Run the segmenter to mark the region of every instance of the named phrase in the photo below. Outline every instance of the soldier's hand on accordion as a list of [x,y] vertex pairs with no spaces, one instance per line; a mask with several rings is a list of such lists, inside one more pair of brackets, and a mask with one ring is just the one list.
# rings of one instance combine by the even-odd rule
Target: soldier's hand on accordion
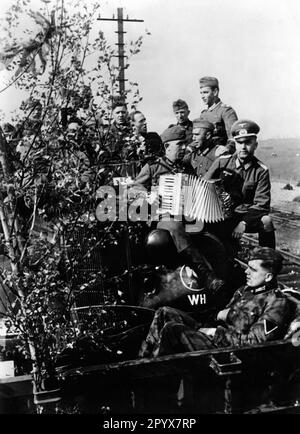
[[131,203],[135,202],[135,205],[142,205],[142,202],[146,201],[152,207],[158,209],[160,205],[161,201],[161,198],[158,193],[157,189],[152,188],[151,192],[149,192],[136,188],[134,188],[128,191],[128,198],[131,202]]
[[214,180],[207,180],[191,175],[181,173],[161,175],[159,179],[159,192],[163,198],[162,205],[162,209],[172,215],[183,215],[189,219],[195,219],[199,221],[211,223],[222,221],[232,215],[232,203],[230,194],[224,188],[222,180],[218,179]]
[[232,205],[232,200],[230,194],[224,191],[224,192],[221,193],[220,196],[222,199],[223,204],[225,208],[230,209]]
[[152,205],[159,207],[160,202],[161,200],[159,195],[157,191],[151,191],[151,192],[147,194],[146,199],[149,204]]

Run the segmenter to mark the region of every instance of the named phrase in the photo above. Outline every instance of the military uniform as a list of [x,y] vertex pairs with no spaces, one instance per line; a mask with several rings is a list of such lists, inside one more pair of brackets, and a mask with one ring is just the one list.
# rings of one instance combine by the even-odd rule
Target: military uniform
[[192,142],[193,141],[192,136],[193,138],[193,122],[189,120],[186,120],[188,121],[184,124],[172,124],[168,126],[168,128],[175,127],[173,126],[178,126],[184,130],[185,130],[186,134],[186,143],[188,144]]
[[[257,146],[256,137],[260,130],[259,124],[247,119],[240,119],[233,124],[231,130],[231,134],[236,144],[237,153],[233,156],[225,155],[216,160],[209,170],[206,175],[206,179],[219,178],[223,180],[225,189],[230,195],[236,205],[231,220],[232,225],[231,230],[236,229],[234,236],[240,236],[245,232],[253,233],[258,232],[260,246],[267,246],[275,249],[275,232],[272,220],[270,216],[271,188],[270,177],[268,168],[253,155]],[[230,221],[226,221],[227,229],[223,232],[230,236]],[[237,227],[238,222],[243,222],[244,228],[240,225]],[[238,197],[241,196],[240,205]],[[218,231],[213,233],[218,235]]]
[[[193,122],[188,119],[184,123],[178,124],[180,123],[175,124],[171,124],[168,128],[171,128],[175,126],[179,126],[181,128],[185,131],[186,137],[186,143],[188,144],[192,142],[192,138],[193,134],[192,135],[193,126]],[[188,104],[184,101],[185,100],[179,99],[175,101],[174,101],[172,105],[174,113],[175,113],[179,110],[189,110]]]
[[235,209],[236,214],[240,215],[240,219],[246,222],[246,232],[257,229],[258,224],[260,224],[261,217],[270,213],[271,189],[269,171],[267,167],[259,160],[255,156],[248,162],[244,165],[239,160],[236,155],[224,155],[215,161],[206,174],[204,179],[208,180],[223,177],[225,185],[225,189],[230,193],[237,206]]
[[[179,160],[179,161],[173,162],[164,156],[151,163],[146,163],[146,164],[138,175],[135,180],[135,185],[141,185],[148,190],[153,186],[158,185],[159,178],[160,176],[168,173],[172,174],[181,173],[195,173],[193,169],[190,164],[187,164]],[[166,129],[161,135],[161,139],[164,144],[167,144],[175,141],[182,144],[186,144],[186,134],[184,130],[178,126],[174,126]]]
[[[125,139],[133,135],[132,130],[130,126],[125,124],[126,125],[118,125],[112,121],[112,124],[106,129],[102,131],[101,138],[102,143],[106,151],[105,157],[112,159],[116,159],[118,160],[122,159],[125,148]],[[103,146],[101,146],[101,150],[103,150]],[[100,157],[103,159],[103,156]]]
[[181,173],[195,174],[195,172],[191,165],[183,163],[175,164],[173,163],[165,157],[161,157],[151,163],[146,163],[146,164],[138,175],[135,180],[135,184],[140,184],[148,190],[153,186],[157,186],[159,181],[160,176],[168,173],[172,174]]
[[103,130],[101,134],[101,144],[99,148],[98,159],[99,164],[105,164],[108,168],[110,164],[116,176],[121,177],[130,177],[134,178],[138,169],[136,161],[137,157],[136,151],[137,149],[137,143],[133,135],[132,128],[128,125],[118,125],[113,122],[108,128]]
[[[166,213],[157,225],[157,229],[162,229],[170,233],[174,242],[177,252],[181,254],[181,259],[186,261],[185,263],[190,264],[192,268],[197,274],[199,287],[207,287],[208,289],[216,292],[224,289],[224,281],[218,278],[208,265],[199,249],[195,246],[189,233],[186,232],[186,223],[181,214],[177,216]],[[158,184],[160,175],[169,174],[175,174],[179,172],[190,174],[196,174],[190,165],[183,164],[182,159],[186,142],[186,133],[178,126],[174,126],[164,131],[161,136],[162,141],[165,145],[166,155],[155,163],[145,165],[135,181],[135,188],[140,185],[148,189],[152,186]],[[192,222],[193,232],[196,228],[198,232],[204,227],[200,227],[195,228],[194,222]],[[155,236],[153,241],[155,245]],[[179,163],[175,162],[179,160]]]
[[229,311],[226,318],[226,326],[218,326],[213,341],[219,346],[232,346],[251,345],[272,340],[283,338],[289,322],[291,306],[285,295],[281,292],[280,288],[270,288],[263,286],[255,289],[245,286],[236,292],[227,307]]
[[236,120],[238,119],[235,110],[231,107],[225,104],[220,100],[218,99],[213,105],[203,110],[200,115],[200,119],[206,120],[214,124],[219,133],[223,138],[224,141],[223,144],[226,144],[227,140],[231,135],[230,133],[231,127]]
[[215,155],[216,149],[217,151],[218,146],[214,146],[213,148],[207,148],[203,151],[199,150],[193,153],[192,152],[191,163],[192,167],[196,170],[199,177],[203,177],[216,159]]
[[214,132],[215,129],[212,123],[202,119],[198,118],[193,121],[193,136],[194,140],[188,148],[188,152],[184,159],[185,162],[189,162],[196,171],[199,177],[203,177],[216,158],[216,152],[219,148],[219,144],[216,139],[215,141]]
[[278,287],[269,288],[264,286],[255,289],[245,286],[237,291],[227,306],[229,310],[225,322],[217,326],[213,339],[198,330],[204,325],[197,322],[187,314],[178,310],[167,307],[159,308],[156,312],[147,337],[142,344],[139,356],[144,357],[152,357],[186,351],[193,351],[231,346],[253,345],[264,342],[283,338],[290,319],[290,304],[288,300]]
[[[133,189],[138,188],[141,186],[145,188],[149,191],[152,187],[158,186],[160,176],[166,174],[186,173],[195,175],[195,172],[191,166],[185,163],[177,164],[173,163],[165,157],[161,157],[152,163],[146,163],[137,177],[136,177]],[[178,252],[181,252],[192,244],[190,237],[185,230],[185,224],[181,221],[171,219],[159,221],[157,227],[159,229],[167,229],[171,234]]]

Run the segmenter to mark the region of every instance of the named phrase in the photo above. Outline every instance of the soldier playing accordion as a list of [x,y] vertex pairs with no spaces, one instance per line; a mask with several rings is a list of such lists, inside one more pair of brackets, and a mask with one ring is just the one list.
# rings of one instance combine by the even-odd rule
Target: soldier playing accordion
[[[157,224],[157,229],[167,230],[171,235],[178,253],[183,261],[191,266],[198,276],[198,282],[200,287],[205,287],[216,292],[224,288],[225,282],[217,277],[199,250],[193,242],[191,236],[186,230],[187,224],[182,215],[177,215],[172,206],[168,207],[170,204],[163,200],[163,214]],[[181,163],[185,154],[186,142],[185,131],[177,126],[172,126],[163,132],[161,137],[164,145],[165,155],[157,160],[144,166],[134,182],[134,188],[137,190],[139,186],[149,190],[154,186],[163,185],[158,181],[165,176],[170,175],[175,175],[180,173],[184,175],[195,175],[193,168],[189,165]],[[148,245],[152,243],[159,243],[159,233],[156,229],[154,236],[148,235]],[[193,220],[193,214],[190,214],[190,220]],[[158,190],[156,196],[158,199]]]

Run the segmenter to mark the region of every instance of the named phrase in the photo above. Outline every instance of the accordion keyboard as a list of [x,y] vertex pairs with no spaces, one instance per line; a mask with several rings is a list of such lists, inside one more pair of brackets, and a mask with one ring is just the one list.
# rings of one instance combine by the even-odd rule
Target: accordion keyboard
[[224,220],[225,214],[222,199],[218,193],[217,184],[213,181],[206,181],[194,176],[180,173],[181,174],[169,174],[160,176],[158,192],[161,197],[161,213],[169,213],[175,216],[183,215],[186,217],[205,222],[215,222]]
[[161,213],[169,213],[173,215],[177,215],[182,214],[182,197],[181,187],[183,179],[183,174],[178,174],[174,175],[170,174],[171,175],[163,175],[160,177],[159,184],[158,193],[161,197]]

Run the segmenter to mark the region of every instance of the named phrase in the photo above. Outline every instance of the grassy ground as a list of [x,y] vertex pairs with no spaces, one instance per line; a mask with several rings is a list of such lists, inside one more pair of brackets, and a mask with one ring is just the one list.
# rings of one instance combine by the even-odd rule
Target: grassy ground
[[291,182],[296,185],[300,180],[300,139],[271,139],[260,142],[256,153],[259,159],[265,163],[269,167],[272,178],[284,182]]
[[[279,209],[283,211],[300,214],[300,202],[293,200],[297,197],[300,197],[300,187],[295,186],[295,184],[292,184],[294,190],[286,190],[282,188],[286,185],[281,181],[272,181],[272,200],[271,204],[273,208]],[[284,250],[286,250],[298,255],[300,254],[300,227],[298,228],[295,226],[289,226],[286,222],[282,223],[275,222],[277,246]]]
[[286,182],[276,180],[272,180],[271,199],[271,205],[276,208],[281,209],[284,211],[291,212],[300,213],[300,201],[295,201],[295,198],[300,197],[300,185],[298,188],[294,183],[290,184],[293,186],[293,190],[286,190],[282,188],[286,185]]

